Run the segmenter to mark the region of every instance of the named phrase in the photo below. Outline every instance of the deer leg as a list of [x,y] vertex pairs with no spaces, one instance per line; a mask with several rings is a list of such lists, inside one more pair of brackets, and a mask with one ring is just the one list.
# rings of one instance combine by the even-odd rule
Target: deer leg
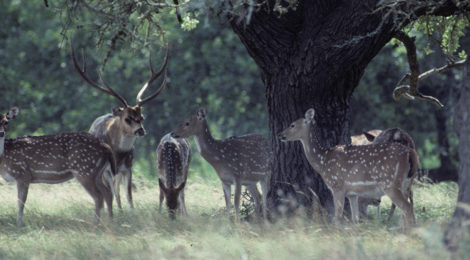
[[333,191],[333,196],[335,212],[334,217],[334,223],[337,225],[341,224],[343,214],[344,206],[345,195],[344,192],[338,191],[334,192]]
[[235,218],[238,222],[239,218],[239,208],[240,204],[241,190],[241,184],[240,180],[236,179],[235,182],[235,191],[234,200],[235,214]]
[[392,203],[390,211],[387,218],[387,222],[390,222],[394,214],[394,213],[396,206],[394,203]]
[[98,190],[101,194],[101,197],[105,199],[104,200],[107,206],[108,214],[109,218],[111,218],[112,220],[113,215],[112,208],[112,204],[113,196],[112,192],[109,188],[105,186],[105,184],[101,182],[101,178],[97,178],[96,181],[97,181],[96,185]]
[[261,195],[258,190],[255,183],[255,185],[251,185],[247,187],[250,192],[250,193],[253,198],[255,202],[255,211],[256,215],[259,219],[261,211],[261,204],[260,199]]
[[101,210],[103,207],[103,196],[100,191],[96,184],[98,180],[102,178],[100,177],[95,178],[97,179],[82,178],[82,176],[87,176],[84,174],[77,174],[76,178],[86,190],[90,195],[93,199],[95,203],[95,224],[99,224]]
[[261,186],[262,194],[262,210],[263,218],[266,219],[267,217],[267,194],[268,192],[267,179],[264,180],[260,182]]
[[231,185],[226,183],[222,183],[224,194],[224,196],[226,204],[226,212],[227,216],[230,216],[231,204]]
[[122,210],[120,195],[120,184],[122,180],[122,173],[118,172],[115,177],[114,180],[114,192],[117,204],[119,209]]
[[350,203],[351,213],[351,219],[354,224],[358,223],[359,219],[359,213],[358,200],[358,196],[349,196],[348,199]]
[[134,209],[132,194],[132,172],[130,168],[129,168],[126,175],[125,176],[125,181],[126,193],[127,199],[131,209]]
[[159,214],[161,214],[162,206],[162,204],[164,200],[164,192],[162,188],[160,188],[159,197]]
[[188,215],[187,212],[185,205],[184,191],[183,189],[180,193],[179,197],[180,201],[180,204],[182,216],[186,216]]
[[29,186],[29,182],[17,182],[18,203],[18,208],[17,223],[17,227],[21,227],[22,225],[22,220],[24,207],[27,197]]
[[404,224],[404,229],[407,230],[409,225],[414,223],[415,219],[414,215],[413,208],[411,205],[407,200],[400,189],[394,188],[389,188],[391,189],[384,190],[387,195],[388,196],[389,196],[393,203],[397,205],[403,211],[405,219]]

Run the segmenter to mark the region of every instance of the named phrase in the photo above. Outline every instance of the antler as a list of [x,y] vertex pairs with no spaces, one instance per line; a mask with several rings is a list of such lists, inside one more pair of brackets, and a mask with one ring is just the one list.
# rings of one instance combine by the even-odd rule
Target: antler
[[99,73],[99,77],[101,81],[106,88],[106,89],[102,87],[97,83],[89,79],[86,75],[86,58],[83,52],[82,53],[83,65],[83,69],[80,68],[76,59],[72,42],[72,39],[70,39],[71,56],[73,63],[74,66],[79,75],[92,87],[105,93],[111,95],[115,97],[126,107],[128,107],[126,100],[105,83],[101,76],[101,73]]
[[[169,51],[169,47],[167,47],[165,58],[164,62],[158,72],[154,72],[151,60],[151,55],[149,55],[149,67],[151,71],[152,74],[148,81],[147,81],[139,92],[136,98],[137,102],[137,105],[141,107],[142,106],[149,101],[158,96],[165,87],[167,78],[166,75],[166,67],[168,63]],[[141,99],[141,98],[143,94],[150,84],[160,76],[163,72],[165,72],[163,81],[161,85],[158,90],[148,97],[144,99]]]

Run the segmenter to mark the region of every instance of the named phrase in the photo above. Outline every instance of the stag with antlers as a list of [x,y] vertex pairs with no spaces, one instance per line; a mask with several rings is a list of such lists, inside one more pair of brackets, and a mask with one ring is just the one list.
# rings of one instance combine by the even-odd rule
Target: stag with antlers
[[[143,126],[144,117],[142,113],[142,109],[143,105],[157,97],[166,86],[166,68],[168,63],[169,49],[167,47],[165,58],[163,64],[156,73],[153,68],[150,55],[149,56],[149,66],[151,73],[150,77],[137,94],[136,101],[137,105],[133,106],[129,106],[127,101],[107,84],[105,82],[99,74],[100,79],[104,87],[88,78],[86,71],[86,60],[83,54],[83,68],[80,68],[76,59],[71,40],[70,44],[72,61],[75,68],[82,79],[92,87],[98,90],[114,97],[122,104],[122,107],[113,108],[112,113],[97,117],[89,129],[89,133],[97,137],[104,142],[110,145],[114,153],[117,163],[117,174],[114,183],[114,191],[118,207],[121,209],[121,204],[119,188],[122,181],[124,182],[127,198],[131,208],[134,208],[132,197],[132,169],[134,142],[136,138],[145,135],[146,132]],[[143,94],[150,85],[163,74],[163,80],[159,88],[152,94],[146,98],[142,98]]]
[[[28,136],[11,139],[6,139],[7,125],[18,114],[19,109],[15,107],[4,114],[0,114],[0,173],[7,182],[16,182],[18,192],[18,206],[17,225],[22,226],[23,211],[27,196],[30,183],[39,183],[58,184],[69,180],[75,177],[93,198],[95,203],[96,222],[98,222],[103,204],[103,200],[106,202],[109,216],[112,217],[112,181],[116,169],[114,157],[111,148],[106,144],[101,142],[95,137],[88,133],[66,133],[42,136]],[[111,174],[104,170],[109,167]]]

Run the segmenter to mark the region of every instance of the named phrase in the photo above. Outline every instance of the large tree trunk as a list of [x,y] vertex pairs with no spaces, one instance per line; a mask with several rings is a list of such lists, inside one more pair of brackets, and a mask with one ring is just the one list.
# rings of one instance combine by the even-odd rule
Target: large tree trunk
[[[445,242],[450,249],[454,250],[458,247],[461,240],[464,235],[468,235],[470,231],[470,225],[467,224],[470,219],[470,135],[470,61],[467,60],[464,75],[462,80],[463,84],[460,93],[459,101],[455,110],[454,121],[454,126],[459,138],[459,178],[458,182],[459,186],[458,203],[450,223],[446,231],[445,238]],[[467,44],[470,44],[470,38],[467,38]],[[467,47],[467,53],[469,50]]]
[[295,11],[291,11],[281,16],[275,13],[262,9],[254,13],[249,24],[240,23],[236,19],[232,19],[232,27],[238,35],[261,70],[262,78],[265,85],[270,129],[274,155],[274,165],[268,197],[270,210],[279,214],[294,212],[298,207],[310,209],[314,198],[313,191],[318,196],[322,205],[332,212],[332,202],[331,195],[318,174],[309,165],[299,143],[281,143],[276,135],[291,122],[303,116],[305,111],[312,107],[316,109],[316,119],[322,145],[331,146],[341,143],[348,143],[350,139],[349,103],[352,92],[357,85],[368,63],[393,36],[393,30],[385,23],[379,24],[382,18],[380,12],[371,14],[377,1],[358,1],[301,1]]

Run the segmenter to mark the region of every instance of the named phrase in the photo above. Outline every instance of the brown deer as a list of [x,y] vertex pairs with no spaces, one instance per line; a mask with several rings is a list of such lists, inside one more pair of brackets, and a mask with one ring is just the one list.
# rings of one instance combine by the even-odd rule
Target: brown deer
[[268,182],[270,177],[272,164],[272,149],[268,142],[262,135],[256,134],[251,134],[227,138],[222,140],[217,140],[213,138],[209,129],[204,108],[200,109],[197,114],[192,116],[172,133],[172,137],[177,138],[187,138],[193,136],[202,157],[213,167],[222,183],[226,205],[227,214],[229,214],[231,207],[231,185],[235,184],[235,194],[234,198],[235,210],[235,217],[238,221],[241,187],[245,185],[255,200],[257,211],[258,213],[261,206],[259,200],[259,192],[256,185],[260,182],[262,190],[262,214],[266,218],[266,198],[268,190]]
[[392,201],[403,210],[405,218],[404,226],[405,230],[414,220],[414,214],[412,206],[406,199],[404,193],[410,184],[408,180],[411,167],[411,175],[416,172],[418,164],[418,156],[414,150],[400,144],[392,143],[376,144],[357,146],[350,146],[338,145],[327,149],[321,146],[314,131],[315,122],[314,117],[315,112],[313,108],[306,111],[305,117],[295,121],[286,129],[279,134],[282,141],[301,141],[307,158],[312,167],[318,172],[333,195],[335,213],[334,217],[335,223],[339,223],[342,217],[345,197],[349,199],[351,205],[352,221],[356,223],[359,217],[358,206],[358,196],[376,198],[383,195],[389,196]]
[[156,150],[156,157],[159,174],[160,199],[159,208],[159,213],[161,213],[162,203],[165,198],[166,200],[166,204],[170,218],[174,220],[177,209],[183,217],[187,215],[184,198],[184,189],[187,179],[189,166],[191,159],[191,149],[188,142],[182,138],[175,138],[171,137],[171,134],[166,134],[161,140]]
[[[95,222],[99,221],[101,209],[103,208],[103,198],[107,205],[109,217],[112,217],[112,190],[113,178],[116,169],[114,157],[111,148],[106,144],[102,143],[95,137],[87,133],[65,133],[53,135],[20,137],[13,139],[6,139],[7,125],[19,112],[18,108],[14,107],[4,114],[0,114],[0,173],[7,182],[16,182],[18,193],[18,205],[17,226],[22,226],[23,209],[27,198],[29,184],[34,183],[42,183],[55,184],[67,181],[75,177],[92,197],[95,203]],[[110,167],[112,175],[108,175],[107,167]]]
[[[413,140],[409,134],[405,131],[399,128],[390,128],[382,131],[380,129],[376,132],[372,132],[375,130],[365,132],[360,136],[364,136],[369,142],[374,144],[387,143],[399,143],[410,148],[414,150],[415,148],[415,144]],[[417,172],[409,177],[410,184],[406,193],[408,199],[412,206],[414,206],[412,189],[411,188],[415,178],[417,177]],[[387,218],[387,221],[390,221],[395,211],[396,205],[392,203],[391,209]]]
[[[114,182],[114,191],[118,207],[122,210],[120,196],[120,184],[123,180],[126,191],[127,198],[131,208],[133,208],[132,191],[132,169],[134,142],[136,138],[145,135],[146,132],[143,126],[144,117],[142,113],[142,106],[159,95],[166,85],[166,69],[168,61],[169,52],[169,48],[167,48],[165,59],[160,69],[156,73],[153,69],[150,55],[149,58],[149,66],[151,73],[150,77],[140,90],[136,98],[137,105],[133,106],[129,106],[126,100],[105,83],[100,74],[100,79],[103,83],[104,87],[89,79],[86,74],[86,61],[83,54],[83,69],[81,69],[77,62],[71,40],[71,57],[75,68],[78,73],[90,86],[114,97],[124,106],[113,109],[111,114],[107,114],[96,118],[89,129],[89,133],[97,137],[103,142],[107,143],[112,149],[117,162],[117,169],[118,173]],[[143,94],[151,83],[161,76],[164,73],[164,77],[160,87],[152,94],[146,98],[142,99]]]

